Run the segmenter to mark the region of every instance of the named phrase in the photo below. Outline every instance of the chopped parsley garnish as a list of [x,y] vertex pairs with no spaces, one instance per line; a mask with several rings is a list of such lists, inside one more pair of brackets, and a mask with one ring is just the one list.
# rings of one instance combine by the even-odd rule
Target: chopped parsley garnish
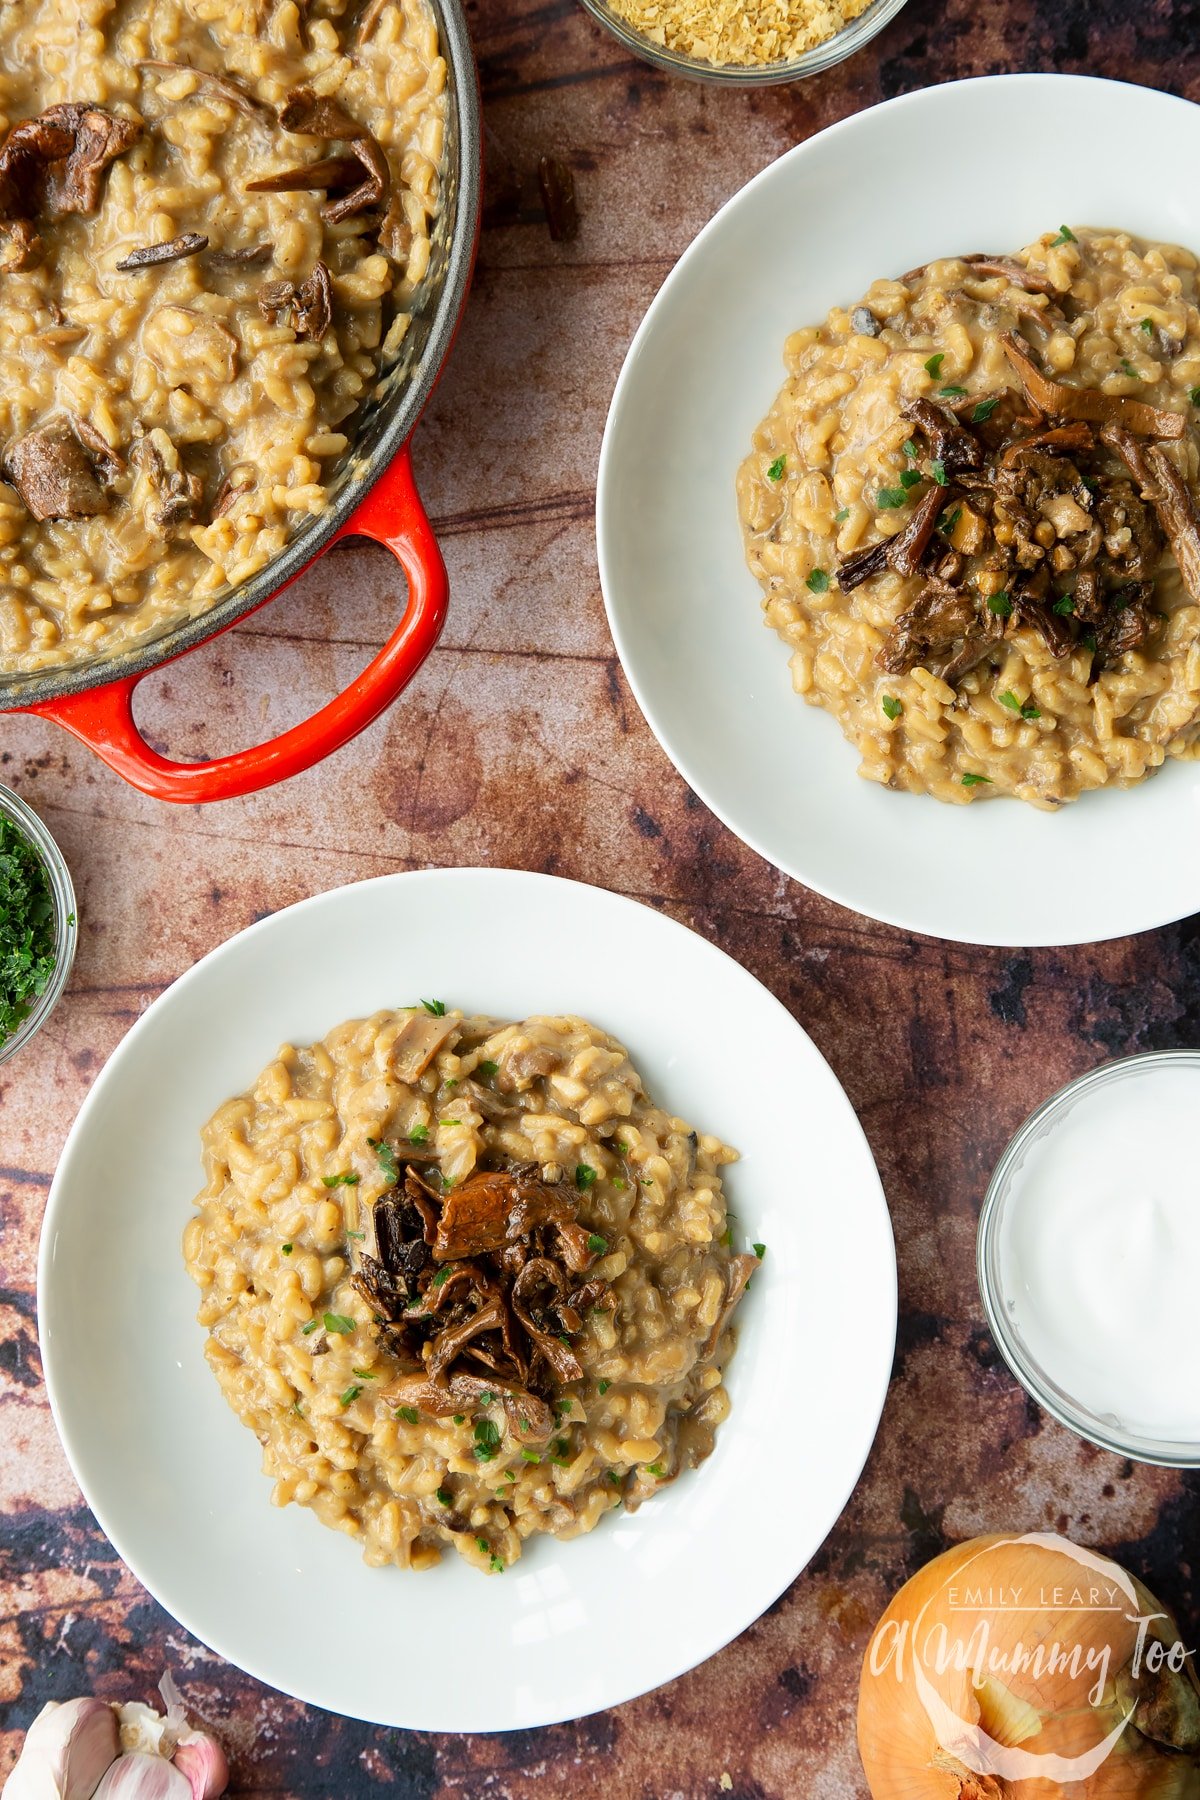
[[577,1190],[583,1192],[590,1188],[597,1178],[597,1171],[586,1164],[581,1163],[575,1168],[574,1179]]
[[446,1007],[444,1002],[440,1000],[428,1000],[422,999],[421,1004],[428,1014],[437,1017],[445,1017]]
[[23,1023],[48,984],[56,964],[54,906],[48,872],[34,845],[9,819],[0,819],[0,1045],[14,1034]]
[[943,460],[937,459],[930,462],[930,472],[938,485],[943,487],[949,484]]
[[1025,720],[1030,721],[1035,720],[1041,717],[1040,710],[1031,702],[1021,703],[1009,689],[998,696],[1000,703]]
[[461,1426],[465,1421],[465,1415],[457,1414],[453,1416],[453,1423],[457,1426]]
[[611,1381],[603,1379],[598,1381],[597,1385],[599,1394],[602,1395],[606,1393],[611,1385]]
[[608,1240],[600,1234],[593,1233],[588,1236],[588,1250],[599,1257],[607,1253],[608,1247]]
[[435,1497],[442,1506],[449,1507],[452,1505],[453,1497],[446,1488],[439,1486],[435,1491]]
[[944,512],[937,521],[937,530],[947,537],[951,536],[961,517],[961,507],[957,506],[950,510]]
[[357,1378],[367,1380],[373,1380],[378,1378],[378,1371],[353,1368],[351,1373]]
[[348,1317],[330,1312],[326,1312],[323,1317],[323,1321],[326,1331],[335,1335],[351,1335],[355,1329],[354,1321]]
[[294,1247],[292,1243],[288,1242],[281,1246],[282,1255],[291,1255]]
[[527,1448],[522,1448],[521,1453],[522,1459],[527,1463],[535,1465],[539,1464],[541,1459],[538,1453]]
[[613,1177],[611,1185],[620,1190],[625,1190],[629,1184],[623,1178],[617,1177]]
[[366,1234],[362,1231],[350,1230],[348,1229],[345,1234],[348,1239],[361,1240],[365,1239]]
[[1139,371],[1132,365],[1128,359],[1124,357],[1120,359],[1123,372],[1129,377],[1138,380],[1142,380],[1143,378]]
[[302,1335],[310,1335],[320,1327],[321,1321],[318,1316],[309,1321],[302,1329]]
[[1051,240],[1052,245],[1055,245],[1067,242],[1078,242],[1077,238],[1067,225],[1063,224],[1060,227],[1058,236]]
[[782,479],[786,469],[786,454],[780,454],[769,466],[767,472],[768,478],[776,483]]
[[983,423],[989,418],[999,403],[999,396],[981,399],[972,410],[971,419],[973,423]]
[[728,1226],[726,1230],[719,1239],[721,1245],[728,1247],[732,1246],[732,1228]]
[[609,1469],[606,1474],[606,1479],[614,1485],[620,1486],[622,1478],[615,1470]]
[[449,1277],[451,1273],[451,1269],[450,1265],[446,1265],[437,1272],[433,1277],[431,1285],[436,1288],[442,1286]]
[[555,1402],[555,1409],[560,1417],[564,1417],[572,1411],[573,1401],[570,1397]]
[[911,460],[915,461],[919,459],[919,451],[915,442],[911,438],[905,441],[902,447],[904,455]]
[[936,353],[927,360],[924,365],[926,371],[934,380],[939,376],[945,353]]
[[438,1121],[440,1127],[452,1127],[461,1125],[463,1122],[454,1118],[445,1118]]
[[383,1141],[368,1138],[368,1144],[375,1152],[381,1169],[390,1184],[395,1185],[399,1179],[399,1169],[395,1153],[392,1147]]
[[496,1424],[487,1418],[476,1421],[473,1427],[474,1446],[474,1454],[477,1459],[483,1461],[493,1460],[498,1452],[500,1441],[500,1431]]
[[992,779],[983,775],[968,772],[963,775],[961,779],[961,784],[965,787],[969,787],[980,784],[992,784]]
[[1152,321],[1148,318],[1144,318],[1140,323],[1140,329],[1149,336],[1153,334],[1154,327]]
[[924,477],[919,470],[907,469],[900,474],[900,482],[902,487],[907,490],[921,483]]
[[1095,635],[1091,632],[1087,632],[1082,635],[1079,642],[1090,652],[1095,653],[1097,646]]
[[346,1389],[340,1397],[340,1403],[343,1408],[347,1407],[352,1403],[361,1395],[362,1389],[360,1385],[352,1385]]
[[481,1536],[476,1538],[476,1544],[481,1553],[490,1554],[491,1550],[491,1546],[486,1538]]
[[883,510],[895,510],[904,505],[907,499],[907,490],[903,487],[884,487],[879,490],[877,496],[877,506]]
[[489,1079],[495,1076],[499,1071],[499,1063],[493,1060],[488,1059],[480,1062],[477,1066],[477,1072],[482,1073],[485,1077]]
[[623,1155],[628,1154],[629,1146],[621,1140],[614,1140],[614,1148],[619,1154]]
[[849,507],[842,507],[834,516],[834,522],[839,524],[845,521],[849,516]]
[[1069,594],[1063,594],[1053,604],[1052,611],[1059,616],[1069,616],[1075,612],[1075,602],[1073,596]]
[[989,610],[998,616],[1007,617],[1012,613],[1012,602],[1007,591],[1002,590],[988,597],[987,603]]
[[491,1572],[498,1573],[504,1572],[505,1565],[501,1556],[497,1554],[493,1553],[490,1559],[490,1568]]
[[814,568],[807,578],[806,584],[810,591],[816,594],[822,594],[828,591],[830,584],[830,579],[828,574],[823,568]]
[[890,695],[884,695],[881,701],[881,707],[886,717],[894,722],[903,713],[903,705],[899,700]]
[[494,1403],[495,1399],[494,1393],[484,1390],[478,1396],[479,1405],[486,1407]]
[[752,1247],[755,1255],[760,1261],[764,1258],[766,1251],[766,1246],[762,1243],[754,1243]]
[[411,1425],[416,1425],[419,1421],[419,1412],[417,1408],[412,1406],[403,1406],[397,1409],[395,1416]]
[[421,1123],[414,1127],[408,1136],[408,1142],[413,1145],[419,1145],[427,1142],[430,1134],[427,1125]]
[[647,1465],[647,1472],[657,1478],[662,1478],[665,1473],[664,1466],[659,1462]]
[[959,385],[952,384],[941,387],[938,391],[940,397],[952,399],[964,398],[967,393],[967,389]]
[[341,1185],[354,1186],[359,1184],[360,1177],[356,1172],[346,1171],[333,1176],[322,1177],[322,1182],[325,1187],[331,1189]]

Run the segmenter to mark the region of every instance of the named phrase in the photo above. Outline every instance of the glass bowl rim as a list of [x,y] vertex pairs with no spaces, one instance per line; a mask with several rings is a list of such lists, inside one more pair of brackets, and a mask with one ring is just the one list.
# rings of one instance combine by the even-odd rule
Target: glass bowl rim
[[1183,1469],[1200,1467],[1200,1441],[1192,1443],[1117,1431],[1082,1405],[1036,1364],[1007,1320],[999,1268],[999,1233],[1004,1204],[1012,1190],[1009,1180],[1018,1159],[1045,1121],[1063,1113],[1085,1092],[1123,1079],[1136,1069],[1169,1065],[1200,1069],[1199,1048],[1148,1051],[1106,1061],[1060,1087],[1030,1112],[1007,1143],[992,1172],[981,1209],[977,1233],[977,1278],[989,1329],[1003,1359],[1020,1385],[1044,1410],[1084,1440],[1110,1452],[1145,1464]]
[[822,72],[849,57],[871,40],[902,10],[908,0],[871,0],[864,11],[831,36],[791,60],[762,64],[716,64],[668,49],[653,42],[613,12],[608,0],[579,0],[584,9],[628,49],[665,73],[732,86],[749,87],[776,85],[794,81]]
[[73,965],[78,938],[78,914],[75,890],[68,866],[58,843],[36,811],[13,790],[0,783],[0,817],[9,819],[34,847],[47,871],[55,912],[55,965],[46,986],[16,1030],[0,1044],[0,1066],[24,1048],[46,1022],[65,989]]

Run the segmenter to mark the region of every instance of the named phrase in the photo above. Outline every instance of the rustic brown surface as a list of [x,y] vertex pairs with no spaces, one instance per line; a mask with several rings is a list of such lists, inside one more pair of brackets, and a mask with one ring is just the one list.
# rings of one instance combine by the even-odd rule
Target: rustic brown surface
[[[239,1796],[605,1796],[660,1800],[717,1795],[726,1770],[741,1800],[850,1800],[864,1793],[852,1739],[858,1661],[870,1625],[900,1580],[946,1540],[996,1528],[1056,1527],[1119,1554],[1180,1609],[1189,1643],[1200,1637],[1199,1479],[1137,1468],[1082,1445],[1023,1400],[984,1331],[973,1271],[974,1220],[987,1171],[1014,1125],[1051,1088],[1110,1054],[1188,1043],[1200,1037],[1200,933],[1195,922],[1098,949],[1017,953],[947,947],[863,922],[784,879],[719,827],[667,764],[631,700],[606,631],[594,564],[591,495],[603,416],[623,351],[656,286],[714,207],[792,142],[881,97],[953,76],[1005,69],[1087,69],[1200,95],[1195,5],[1114,0],[914,0],[879,42],[844,68],[792,90],[737,96],[662,81],[607,41],[571,0],[482,0],[472,6],[494,165],[534,179],[538,156],[559,154],[573,167],[584,222],[577,242],[554,245],[538,221],[488,229],[465,329],[419,438],[417,468],[451,567],[453,606],[445,637],[405,700],[356,745],[283,789],[221,807],[175,811],[138,797],[49,723],[0,717],[0,775],[44,812],[74,867],[86,927],[70,994],[36,1045],[0,1075],[0,1772],[9,1768],[22,1729],[46,1697],[150,1691],[166,1660],[232,1746]],[[601,882],[663,908],[721,944],[779,994],[827,1055],[864,1119],[897,1225],[903,1315],[895,1381],[870,1467],[826,1548],[786,1597],[724,1654],[654,1696],[575,1726],[475,1741],[362,1728],[297,1706],[233,1671],[174,1627],[118,1562],[83,1504],[58,1447],[40,1377],[32,1298],[38,1225],[55,1156],[90,1081],[137,1014],[198,956],[261,914],[324,888],[391,869],[503,863]],[[382,552],[347,546],[249,624],[147,685],[141,711],[150,734],[178,756],[225,750],[301,717],[329,698],[384,638],[402,600],[396,570]],[[802,1379],[780,1386],[780,1430],[802,1423]]]

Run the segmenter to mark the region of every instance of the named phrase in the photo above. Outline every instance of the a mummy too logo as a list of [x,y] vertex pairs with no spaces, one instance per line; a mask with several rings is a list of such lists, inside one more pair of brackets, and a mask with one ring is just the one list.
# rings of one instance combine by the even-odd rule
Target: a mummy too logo
[[[1194,1654],[1178,1638],[1173,1622],[1120,1567],[1053,1534],[1032,1534],[983,1542],[969,1558],[941,1557],[896,1598],[870,1643],[863,1677],[877,1704],[927,1723],[934,1763],[968,1772],[985,1784],[1055,1783],[1072,1793],[1071,1784],[1089,1781],[1109,1758],[1172,1742],[1173,1715],[1200,1705],[1187,1666]],[[899,1684],[900,1694],[886,1694],[889,1683]]]

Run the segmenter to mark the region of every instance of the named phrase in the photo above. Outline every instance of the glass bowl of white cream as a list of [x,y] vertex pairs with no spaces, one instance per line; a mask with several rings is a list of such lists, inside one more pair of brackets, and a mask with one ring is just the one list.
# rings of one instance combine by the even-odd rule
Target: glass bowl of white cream
[[1027,1119],[1000,1158],[987,1191],[978,1229],[978,1276],[989,1325],[1007,1364],[1026,1390],[1057,1419],[1096,1445],[1136,1460],[1175,1467],[1200,1466],[1200,1050],[1149,1053],[1102,1065],[1058,1091]]

